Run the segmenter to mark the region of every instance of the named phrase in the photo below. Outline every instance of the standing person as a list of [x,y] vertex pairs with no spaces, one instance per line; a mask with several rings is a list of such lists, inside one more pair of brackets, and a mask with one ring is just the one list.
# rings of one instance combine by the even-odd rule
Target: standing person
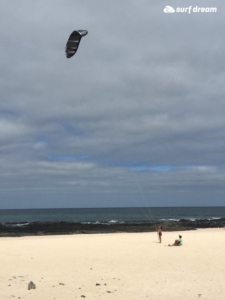
[[157,229],[158,234],[159,238],[159,242],[161,243],[162,239],[162,233],[163,227],[161,226],[160,225]]

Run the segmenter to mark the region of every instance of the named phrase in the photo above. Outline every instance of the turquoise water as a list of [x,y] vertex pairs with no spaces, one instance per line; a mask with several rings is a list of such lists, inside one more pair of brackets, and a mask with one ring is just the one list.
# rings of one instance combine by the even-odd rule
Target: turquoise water
[[13,222],[65,222],[74,222],[107,223],[112,222],[131,223],[135,224],[139,223],[160,222],[171,220],[190,219],[188,220],[202,219],[225,218],[225,207],[162,207],[158,208],[154,207],[155,208],[83,208],[59,209],[34,209],[0,210],[0,223]]

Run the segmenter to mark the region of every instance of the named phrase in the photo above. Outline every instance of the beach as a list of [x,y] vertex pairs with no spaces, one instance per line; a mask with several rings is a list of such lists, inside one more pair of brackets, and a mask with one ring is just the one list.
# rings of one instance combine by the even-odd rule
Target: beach
[[[225,269],[224,251],[225,247],[225,229],[202,229],[187,231],[182,231],[183,245],[178,247],[168,247],[178,236],[179,232],[163,232],[161,245],[155,232],[135,233],[91,234],[42,236],[4,237],[0,239],[0,259],[1,263],[0,278],[0,299],[49,299],[106,299],[155,299],[208,299],[225,299],[224,277]],[[28,284],[31,280],[37,287],[28,291]]]

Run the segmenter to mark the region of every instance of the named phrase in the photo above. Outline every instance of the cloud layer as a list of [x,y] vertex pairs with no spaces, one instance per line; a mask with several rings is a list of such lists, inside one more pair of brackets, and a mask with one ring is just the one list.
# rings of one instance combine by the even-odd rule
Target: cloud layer
[[[0,182],[1,208],[128,206],[223,205],[225,170],[224,150],[225,146],[225,101],[225,63],[224,59],[225,41],[222,27],[225,11],[223,0],[217,0],[217,14],[164,14],[165,4],[163,0],[151,5],[149,1],[120,1],[106,2],[101,0],[80,2],[51,0],[34,3],[24,0],[19,2],[3,1],[0,18],[0,87],[1,91],[0,112]],[[82,39],[78,52],[72,59],[66,59],[64,52],[65,44],[71,32],[76,29],[87,29],[90,33]],[[215,6],[215,2],[205,1],[204,6]],[[170,5],[175,8],[181,2],[173,1]]]

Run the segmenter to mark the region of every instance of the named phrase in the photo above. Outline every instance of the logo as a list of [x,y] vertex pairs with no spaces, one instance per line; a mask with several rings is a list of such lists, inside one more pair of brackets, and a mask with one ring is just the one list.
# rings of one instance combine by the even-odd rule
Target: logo
[[166,6],[164,9],[164,13],[174,13],[175,11],[175,9],[174,8],[170,6]]
[[194,13],[216,13],[217,11],[217,7],[201,7],[197,6],[181,7],[176,7],[175,9],[172,7],[168,5],[163,9],[164,13],[185,13],[189,14]]

